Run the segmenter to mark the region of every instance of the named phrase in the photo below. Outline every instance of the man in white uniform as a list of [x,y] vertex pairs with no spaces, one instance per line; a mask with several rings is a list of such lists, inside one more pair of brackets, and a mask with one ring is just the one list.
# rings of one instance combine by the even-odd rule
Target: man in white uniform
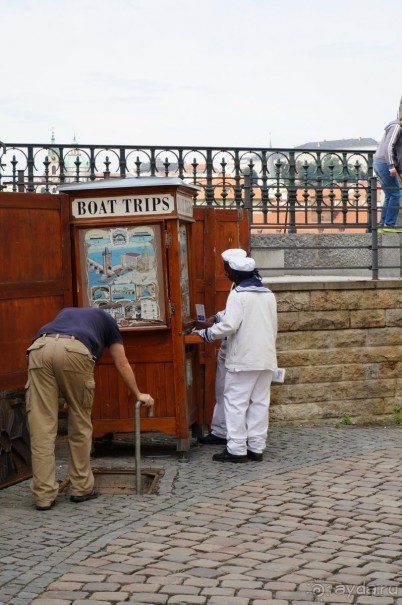
[[[226,373],[225,363],[227,344],[227,338],[222,339],[218,355],[216,371],[215,390],[215,394],[216,402],[214,407],[210,430],[208,434],[199,438],[198,442],[204,445],[226,445],[226,426],[224,406],[224,389]],[[208,318],[203,322],[197,321],[197,328],[204,329],[222,321],[225,314],[225,309]],[[245,250],[237,248],[225,250],[222,254],[222,260],[227,261],[231,258],[239,257],[244,258],[248,255]]]
[[223,452],[213,456],[213,461],[243,463],[249,460],[262,461],[267,439],[271,381],[277,366],[276,351],[277,317],[276,301],[273,293],[262,284],[261,280],[255,273],[255,261],[247,256],[224,260],[225,274],[235,285],[229,294],[224,316],[220,322],[198,332],[207,343],[227,337],[227,350],[225,364],[226,372],[224,394],[224,405],[227,430],[227,446]]

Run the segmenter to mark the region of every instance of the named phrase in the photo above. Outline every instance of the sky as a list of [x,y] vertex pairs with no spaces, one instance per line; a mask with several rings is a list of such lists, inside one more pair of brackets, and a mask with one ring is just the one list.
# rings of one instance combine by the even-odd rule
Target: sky
[[7,143],[49,143],[53,128],[56,142],[66,144],[76,141],[83,145],[101,145],[250,147],[294,147],[308,142],[363,137],[381,138],[384,125],[396,117],[402,92],[402,0],[164,0],[0,0],[1,70],[0,101],[0,141]]

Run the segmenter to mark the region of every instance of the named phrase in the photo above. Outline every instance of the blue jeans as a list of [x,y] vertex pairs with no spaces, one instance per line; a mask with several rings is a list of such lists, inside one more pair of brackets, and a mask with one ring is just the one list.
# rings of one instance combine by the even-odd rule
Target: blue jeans
[[373,166],[375,172],[378,178],[385,196],[381,214],[380,224],[383,226],[394,227],[397,221],[399,210],[401,195],[399,176],[392,177],[389,172],[389,168],[387,164],[374,161]]

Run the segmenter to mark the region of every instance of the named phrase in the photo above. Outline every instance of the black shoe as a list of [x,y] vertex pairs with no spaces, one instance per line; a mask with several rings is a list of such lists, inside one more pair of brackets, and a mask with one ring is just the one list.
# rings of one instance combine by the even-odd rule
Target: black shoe
[[45,511],[49,510],[55,506],[56,502],[56,500],[53,500],[50,505],[46,505],[42,506],[40,505],[36,505],[36,510],[39,511]]
[[201,444],[208,445],[225,445],[227,444],[227,440],[223,438],[217,436],[211,433],[210,433],[205,436],[198,438],[198,442]]
[[258,462],[262,462],[263,460],[263,455],[262,453],[258,453],[248,450],[247,451],[247,458],[254,461]]
[[71,502],[80,503],[89,500],[97,498],[100,494],[94,490],[88,494],[79,496],[80,495],[72,495],[70,496],[70,500]]
[[238,455],[234,455],[228,452],[229,451],[225,448],[220,454],[216,454],[212,457],[213,461],[225,462],[240,463],[246,463],[249,461],[248,460],[247,456]]

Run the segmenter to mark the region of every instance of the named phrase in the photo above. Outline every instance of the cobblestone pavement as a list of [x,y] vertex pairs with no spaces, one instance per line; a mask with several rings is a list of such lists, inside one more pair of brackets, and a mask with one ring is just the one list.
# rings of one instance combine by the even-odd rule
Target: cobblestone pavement
[[[318,603],[355,603],[363,605],[402,605],[401,427],[322,427],[272,428],[263,462],[240,465],[213,463],[210,458],[221,447],[192,445],[187,464],[175,453],[173,442],[152,437],[142,446],[143,468],[165,469],[157,495],[101,495],[98,499],[79,504],[70,503],[67,495],[60,495],[53,510],[45,512],[35,511],[27,480],[0,492],[0,603],[15,605],[102,605],[126,603],[146,604],[277,605]],[[124,468],[133,467],[132,447],[125,445],[93,459],[93,466]],[[66,438],[60,438],[57,451],[60,479],[66,476]]]

